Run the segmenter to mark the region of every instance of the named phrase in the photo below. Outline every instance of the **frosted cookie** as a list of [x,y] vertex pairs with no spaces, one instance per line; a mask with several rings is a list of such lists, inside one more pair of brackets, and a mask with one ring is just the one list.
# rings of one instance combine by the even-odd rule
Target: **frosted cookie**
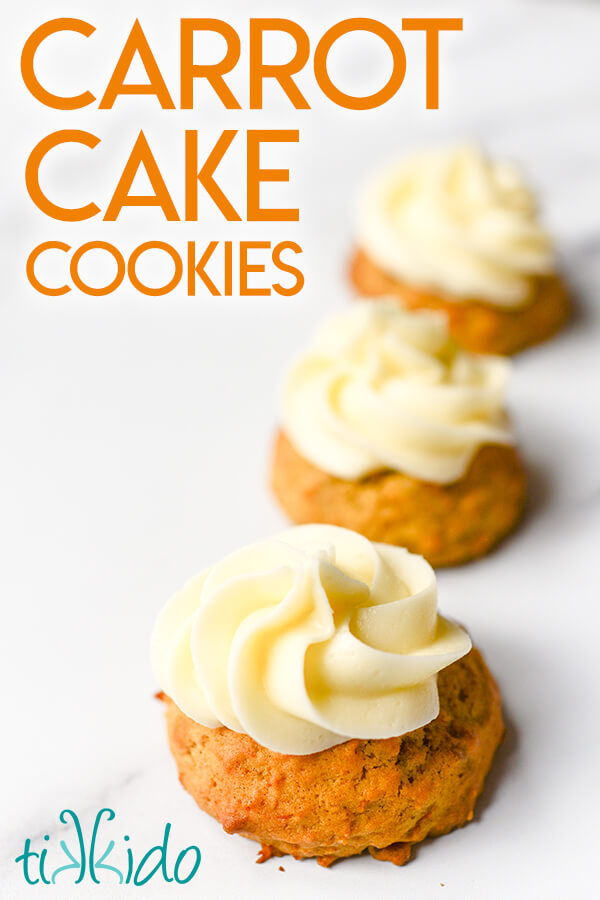
[[538,219],[534,198],[515,166],[490,160],[474,148],[463,148],[418,154],[376,173],[365,186],[358,203],[357,228],[357,250],[351,264],[351,280],[360,294],[367,297],[395,296],[408,308],[428,308],[446,312],[452,334],[467,350],[508,355],[551,337],[568,318],[570,304],[566,287],[557,270],[551,240]]
[[458,564],[486,553],[516,526],[525,505],[526,479],[503,403],[510,362],[502,358],[476,355],[461,350],[449,336],[444,316],[430,311],[408,312],[393,302],[362,301],[325,323],[305,353],[293,364],[284,382],[281,429],[276,439],[271,474],[272,485],[278,500],[294,522],[325,522],[357,530],[370,539],[403,546],[426,557],[435,566]]
[[468,822],[504,729],[498,688],[479,654],[462,628],[438,615],[435,575],[426,561],[402,549],[370,542],[353,532],[329,526],[302,526],[234,553],[196,578],[172,598],[158,618],[153,635],[153,665],[166,702],[168,737],[181,782],[202,808],[219,821],[227,832],[240,834],[262,844],[261,861],[276,853],[315,858],[323,865],[367,850],[376,858],[404,864],[416,843]]

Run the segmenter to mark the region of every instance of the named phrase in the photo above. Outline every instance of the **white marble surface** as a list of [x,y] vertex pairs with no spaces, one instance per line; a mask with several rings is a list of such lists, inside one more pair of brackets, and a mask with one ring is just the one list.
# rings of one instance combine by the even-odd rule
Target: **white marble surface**
[[[18,79],[18,55],[24,38],[44,17],[74,14],[95,22],[105,57],[114,58],[127,25],[138,13],[173,78],[178,16],[200,14],[195,3],[172,2],[163,13],[134,2],[50,4],[37,0],[12,7],[1,38],[4,112],[1,230],[4,284],[0,306],[0,522],[2,618],[0,660],[3,708],[0,894],[4,897],[126,897],[133,888],[116,889],[108,875],[102,885],[28,887],[13,861],[29,835],[39,849],[46,832],[53,850],[62,834],[57,815],[65,806],[77,810],[87,827],[103,804],[116,810],[115,839],[127,832],[138,854],[160,839],[166,821],[172,822],[174,845],[199,844],[203,857],[199,873],[187,888],[150,881],[140,896],[303,897],[587,898],[594,894],[597,849],[598,643],[600,503],[600,369],[600,119],[599,5],[591,3],[404,3],[400,13],[464,15],[466,29],[443,49],[442,110],[422,110],[422,73],[415,64],[397,101],[369,115],[333,111],[313,93],[314,110],[295,114],[274,98],[260,120],[303,129],[289,196],[298,196],[304,218],[299,225],[254,230],[298,238],[303,245],[307,287],[295,300],[144,299],[127,291],[100,301],[74,294],[58,299],[39,298],[25,283],[25,253],[44,237],[103,238],[126,244],[156,236],[184,243],[196,225],[163,226],[151,212],[127,216],[117,225],[57,226],[32,209],[21,180],[26,152],[44,133],[67,126],[95,129],[107,146],[97,173],[87,166],[51,169],[52,186],[80,196],[91,185],[104,198],[133,137],[143,125],[176,173],[183,127],[200,127],[198,114],[158,113],[143,101],[115,112],[50,113],[28,98]],[[577,301],[577,317],[560,338],[517,358],[510,401],[531,476],[531,510],[520,531],[488,559],[439,575],[442,609],[467,623],[503,688],[509,731],[471,826],[422,846],[403,870],[362,857],[325,871],[312,862],[254,865],[255,845],[222,832],[180,789],[168,750],[148,658],[148,636],[154,616],[168,595],[193,573],[232,548],[278,529],[284,523],[264,486],[268,449],[277,414],[277,381],[286,362],[324,312],[348,302],[343,272],[351,241],[350,209],[353,184],[371,165],[399,150],[468,137],[522,162],[537,187]],[[316,4],[288,2],[247,6],[255,16],[269,9],[302,21],[315,35],[339,18],[365,12],[365,4],[329,3],[322,18]],[[212,134],[225,127],[256,127],[257,117],[234,113],[235,125],[213,103],[201,123]],[[349,77],[368,78],[373,61],[365,48],[337,60]],[[398,26],[398,3],[372,0],[367,13]],[[246,5],[223,2],[215,13],[238,23],[247,18]],[[109,65],[89,55],[91,81],[99,91]],[[197,235],[226,236],[216,219],[198,224]],[[73,59],[55,67],[56,82],[68,83]],[[237,225],[234,237],[247,237],[252,229]]]

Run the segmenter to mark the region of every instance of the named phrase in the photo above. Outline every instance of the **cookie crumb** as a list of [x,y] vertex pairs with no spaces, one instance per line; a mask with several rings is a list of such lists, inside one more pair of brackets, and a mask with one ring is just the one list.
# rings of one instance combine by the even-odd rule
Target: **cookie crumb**
[[259,852],[257,858],[256,862],[260,864],[264,863],[274,855],[273,848],[268,845],[262,844]]
[[284,867],[280,865],[278,868],[279,868],[279,871],[284,872],[285,872],[285,868]]

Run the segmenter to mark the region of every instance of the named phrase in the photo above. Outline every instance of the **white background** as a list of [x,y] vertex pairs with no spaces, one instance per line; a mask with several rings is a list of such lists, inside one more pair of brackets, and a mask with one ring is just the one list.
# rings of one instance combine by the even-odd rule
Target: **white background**
[[[5,6],[1,33],[2,129],[0,352],[0,515],[1,581],[0,676],[3,692],[0,894],[4,897],[114,898],[123,896],[302,897],[587,898],[597,890],[598,617],[599,471],[600,231],[600,61],[597,50],[600,10],[596,3],[343,2],[228,3],[30,2]],[[157,609],[190,575],[237,547],[285,525],[266,487],[280,373],[323,315],[349,301],[345,271],[352,244],[352,199],[356,184],[372,166],[412,147],[467,139],[481,141],[492,153],[518,159],[539,191],[545,218],[556,236],[564,269],[577,298],[577,317],[564,335],[517,358],[509,398],[531,479],[531,510],[520,531],[488,559],[438,575],[441,608],[466,623],[496,675],[504,694],[508,732],[471,826],[421,846],[404,869],[358,857],[327,870],[288,858],[255,866],[256,845],[224,834],[180,788],[167,746],[148,656],[148,638]],[[314,109],[295,112],[274,86],[265,92],[265,112],[225,112],[205,87],[193,112],[161,112],[154,98],[121,98],[113,111],[56,112],[44,108],[26,93],[19,76],[19,52],[30,31],[51,16],[77,15],[98,26],[93,38],[57,38],[39,53],[39,71],[58,92],[90,89],[100,97],[134,17],[138,14],[176,100],[179,16],[217,15],[235,24],[243,39],[243,58],[229,82],[247,106],[247,17],[274,13],[298,20],[310,33],[312,46],[330,24],[354,14],[375,16],[399,31],[401,15],[435,14],[464,15],[464,33],[442,38],[440,111],[425,111],[423,35],[405,35],[408,66],[405,83],[392,103],[370,113],[341,112],[320,95],[309,68],[298,79]],[[199,223],[164,224],[157,210],[125,211],[117,223],[57,224],[35,209],[24,189],[26,154],[46,133],[66,127],[88,129],[103,139],[97,150],[57,150],[41,170],[48,193],[73,205],[93,199],[104,209],[138,131],[143,128],[180,203],[184,128],[198,128],[207,151],[223,128],[274,127],[301,128],[301,144],[274,155],[272,162],[290,161],[291,184],[266,188],[268,201],[302,208],[300,224],[224,225],[206,202]],[[144,297],[125,287],[111,297],[41,297],[25,282],[25,256],[41,240],[111,240],[125,250],[158,237],[182,248],[189,239],[296,239],[304,248],[305,291],[293,299],[271,298]],[[66,806],[78,811],[87,829],[103,804],[117,812],[109,837],[128,833],[137,857],[161,839],[165,821],[173,822],[172,848],[198,843],[204,855],[199,873],[187,888],[154,880],[145,887],[116,889],[108,876],[102,886],[27,887],[14,860],[29,836],[38,851],[49,833],[49,854],[60,857],[58,812]],[[363,93],[384,81],[390,65],[374,38],[341,43],[330,64],[340,83]],[[243,154],[233,152],[222,168],[222,183],[243,208]],[[62,276],[60,255],[44,272],[50,280]]]

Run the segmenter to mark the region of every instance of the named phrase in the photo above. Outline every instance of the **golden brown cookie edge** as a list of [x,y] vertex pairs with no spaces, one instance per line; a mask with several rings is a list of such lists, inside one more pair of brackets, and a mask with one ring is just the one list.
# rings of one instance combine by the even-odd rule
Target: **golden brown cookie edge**
[[220,822],[227,833],[236,833],[262,844],[258,862],[288,853],[298,859],[315,857],[322,866],[368,850],[373,857],[402,865],[409,860],[413,846],[428,837],[438,836],[469,822],[504,730],[499,689],[478,650],[474,650],[439,674],[440,714],[432,723],[399,738],[369,741],[352,740],[316,754],[298,757],[278,754],[258,745],[250,737],[222,728],[208,729],[190,720],[169,697],[165,697],[169,743],[177,765],[181,782],[202,808]]
[[357,249],[352,257],[349,268],[349,278],[362,299],[376,299],[383,296],[397,297],[408,309],[430,309],[444,312],[448,317],[450,332],[461,346],[472,352],[505,355],[511,355],[550,338],[563,327],[570,315],[571,301],[565,282],[559,274],[542,277],[532,277],[530,281],[530,297],[528,303],[518,309],[502,309],[473,298],[457,302],[449,296],[428,291],[400,282],[387,274],[374,263],[362,250]]
[[281,506],[296,524],[327,523],[355,530],[371,540],[405,547],[412,552],[422,555],[435,567],[461,564],[486,554],[515,528],[523,514],[526,501],[526,474],[517,450],[512,446],[486,445],[478,450],[463,478],[447,486],[421,481],[399,472],[384,471],[353,481],[339,479],[313,465],[300,454],[283,431],[279,431],[275,439],[271,470],[271,486]]

